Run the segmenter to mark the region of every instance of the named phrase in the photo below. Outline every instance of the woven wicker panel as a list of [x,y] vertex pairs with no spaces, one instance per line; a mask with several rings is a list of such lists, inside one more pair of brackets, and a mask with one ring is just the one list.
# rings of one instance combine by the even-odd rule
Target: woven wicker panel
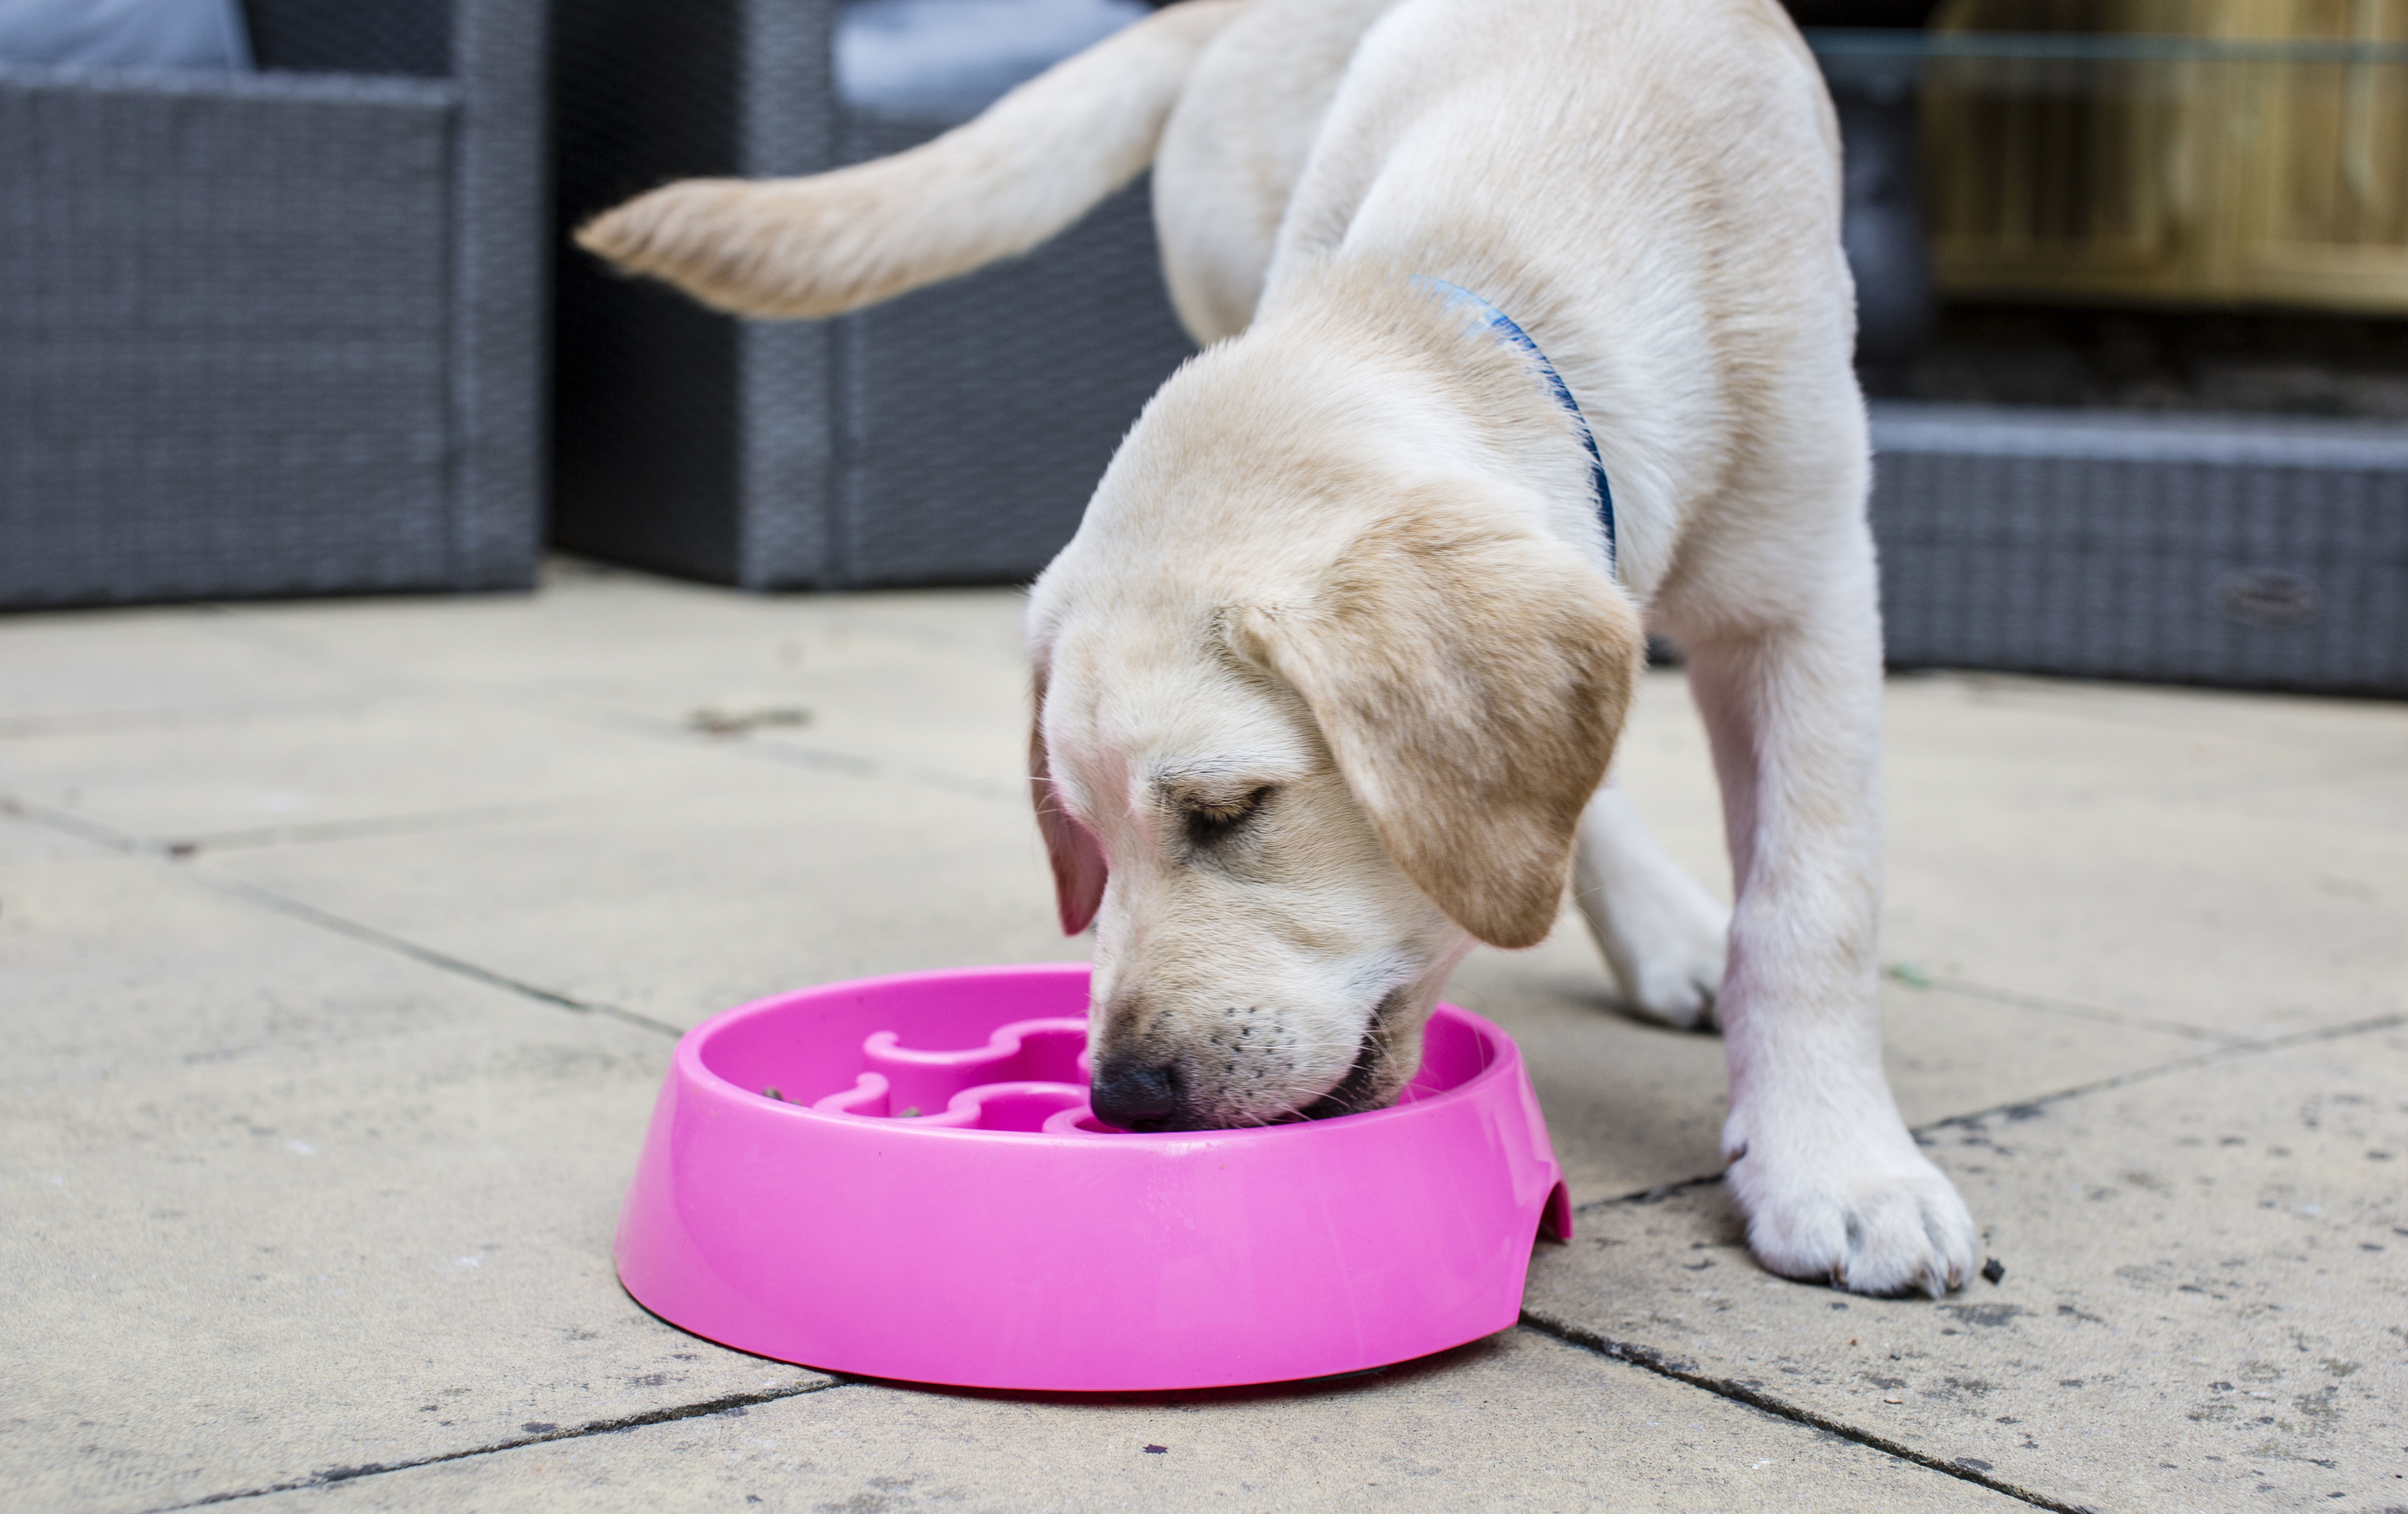
[[0,74],[0,604],[30,605],[419,587],[450,582],[448,170],[455,96],[436,83],[259,79],[238,83],[55,81]]
[[455,587],[466,590],[531,586],[542,547],[546,499],[551,245],[548,72],[550,32],[547,0],[458,0],[452,41],[462,107],[454,144],[452,395],[455,457]]
[[[555,540],[599,555],[761,589],[1010,580],[1029,577],[1068,539],[1120,436],[1189,349],[1163,293],[1145,188],[1138,185],[1029,256],[830,323],[735,322],[681,304],[665,292],[604,276],[581,254],[567,253],[559,279]],[[602,0],[565,9],[559,34],[559,179],[563,229],[632,193],[681,175],[794,175],[904,150],[953,122],[847,117],[833,100],[829,59],[835,6],[808,0],[711,0],[666,21],[638,0]]]
[[[738,420],[743,440],[740,488],[741,567],[736,581],[752,588],[838,583],[831,562],[843,377],[836,362],[838,324],[827,322],[746,321],[739,334]],[[747,177],[785,177],[820,171],[836,164],[841,126],[833,77],[832,34],[838,9],[832,0],[752,0],[746,6],[740,68],[742,108],[739,169]]]
[[737,325],[661,287],[616,277],[567,240],[576,224],[634,193],[679,177],[734,173],[738,165],[737,69],[740,37],[738,7],[724,0],[666,7],[648,0],[580,0],[559,8],[554,28],[554,192],[553,540],[577,550],[690,576],[732,582],[739,573],[737,398]]
[[445,78],[452,73],[452,0],[242,0],[255,63],[262,69]]
[[1032,578],[1074,534],[1089,496],[1120,441],[1152,394],[1193,349],[1168,305],[1156,253],[1147,186],[1141,182],[1109,201],[1073,230],[1028,256],[847,319],[841,362],[850,400],[843,440],[844,472],[836,542],[838,574],[855,585],[1009,581]]
[[[1142,179],[1035,252],[842,321],[840,376],[847,395],[830,577],[853,585],[1013,581],[1032,578],[1073,535],[1096,483],[1145,402],[1194,349],[1168,305],[1151,214],[1150,181]],[[854,118],[843,143],[847,162],[905,150],[950,123]]]
[[1888,657],[1893,665],[1951,665],[2327,692],[2408,693],[2408,432],[2314,421],[2211,421],[1885,405],[1875,408],[1876,479],[1872,515],[1880,548]]

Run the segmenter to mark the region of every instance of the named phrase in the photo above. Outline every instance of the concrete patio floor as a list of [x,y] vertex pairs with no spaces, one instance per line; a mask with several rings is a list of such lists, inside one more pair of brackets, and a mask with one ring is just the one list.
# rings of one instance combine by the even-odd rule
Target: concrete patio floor
[[[562,562],[536,596],[126,609],[0,619],[0,1508],[137,1511],[234,1499],[265,1508],[966,1510],[1251,1508],[2408,1510],[2408,707],[1979,677],[1904,676],[1890,682],[1887,1041],[1900,1103],[1971,1203],[2004,1275],[1942,1302],[1864,1300],[1768,1278],[1747,1259],[1714,1170],[1723,1099],[1720,1044],[1626,1020],[1576,918],[1532,952],[1476,956],[1451,996],[1507,1025],[1527,1051],[1580,1209],[1577,1239],[1538,1248],[1522,1327],[1432,1359],[1332,1383],[1093,1400],[965,1393],[828,1377],[695,1340],[636,1307],[609,1266],[615,1214],[674,1034],[732,1003],[821,979],[928,965],[1065,958],[1025,796],[1017,594],[991,591],[762,599]],[[1652,674],[1625,751],[1625,779],[1671,850],[1727,889],[1705,744],[1676,672]]]

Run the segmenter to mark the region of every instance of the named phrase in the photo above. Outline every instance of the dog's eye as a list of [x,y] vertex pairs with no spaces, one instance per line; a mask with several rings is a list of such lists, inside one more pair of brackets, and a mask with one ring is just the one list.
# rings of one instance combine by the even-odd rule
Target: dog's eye
[[1273,790],[1266,784],[1239,798],[1211,803],[1192,802],[1185,807],[1184,816],[1188,838],[1192,845],[1209,845],[1228,837],[1257,813]]

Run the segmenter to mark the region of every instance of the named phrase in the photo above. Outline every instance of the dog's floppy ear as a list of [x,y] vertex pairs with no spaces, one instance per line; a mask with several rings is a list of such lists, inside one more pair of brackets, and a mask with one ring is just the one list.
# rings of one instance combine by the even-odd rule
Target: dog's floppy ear
[[1560,907],[1579,814],[1603,779],[1644,654],[1644,634],[1636,611],[1605,578],[1559,546],[1443,506],[1423,505],[1358,536],[1302,603],[1240,607],[1226,621],[1236,651],[1293,686],[1318,724],[1340,770],[1394,861],[1448,916],[1482,940],[1502,947],[1532,946],[1545,937]]
[[1030,767],[1033,802],[1056,883],[1059,917],[1065,936],[1077,936],[1090,925],[1099,908],[1108,878],[1108,862],[1097,836],[1061,806],[1052,779],[1043,726],[1047,675],[1041,661],[1034,676],[1034,700],[1030,744]]

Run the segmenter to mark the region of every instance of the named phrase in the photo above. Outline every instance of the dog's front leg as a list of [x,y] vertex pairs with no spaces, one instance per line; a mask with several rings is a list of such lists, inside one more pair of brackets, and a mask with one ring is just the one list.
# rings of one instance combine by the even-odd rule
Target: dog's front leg
[[1977,1232],[1955,1188],[1914,1146],[1885,1083],[1875,988],[1881,857],[1879,761],[1881,661],[1868,542],[1860,565],[1833,578],[1864,581],[1860,597],[1827,579],[1823,603],[1806,607],[1782,630],[1691,646],[1690,681],[1713,739],[1738,894],[1717,1015],[1726,1038],[1732,1100],[1724,1136],[1727,1178],[1746,1215],[1750,1248],[1770,1271],[1879,1295],[1921,1291],[1936,1296],[1962,1282],[1974,1264]]
[[1723,975],[1730,913],[1653,839],[1620,785],[1610,780],[1588,804],[1580,821],[1572,895],[1618,980],[1626,1006],[1636,1014],[1682,1029],[1709,1029]]

